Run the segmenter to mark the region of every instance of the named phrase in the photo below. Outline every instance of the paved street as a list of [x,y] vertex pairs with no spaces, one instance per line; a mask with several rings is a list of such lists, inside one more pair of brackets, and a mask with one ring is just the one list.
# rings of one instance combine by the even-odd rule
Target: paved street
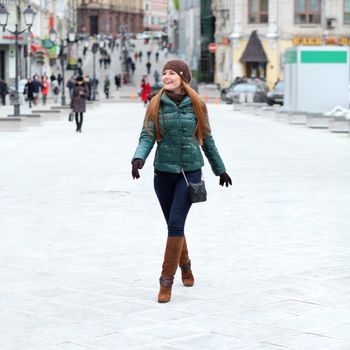
[[107,103],[103,101],[88,106],[82,133],[78,135],[63,110],[60,115],[42,115],[40,125],[24,121],[22,131],[0,131],[1,184],[0,215],[1,246],[0,251],[0,349],[9,350],[130,350],[212,350],[350,350],[350,161],[350,141],[348,136],[292,125],[265,116],[255,116],[234,110],[228,105],[209,105],[213,134],[234,185],[229,188],[221,188],[207,163],[204,169],[208,192],[208,202],[193,206],[187,222],[186,233],[196,281],[193,288],[183,288],[178,272],[174,283],[172,301],[167,304],[157,304],[158,283],[167,231],[153,188],[152,152],[138,181],[132,180],[130,160],[136,146],[145,110],[141,103]]

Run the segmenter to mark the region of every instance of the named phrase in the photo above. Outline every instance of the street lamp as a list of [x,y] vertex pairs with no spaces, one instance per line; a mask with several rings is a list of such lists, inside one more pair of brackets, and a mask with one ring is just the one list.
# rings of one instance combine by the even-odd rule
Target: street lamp
[[[60,39],[60,50],[59,54],[61,66],[62,76],[62,86],[61,101],[61,105],[64,106],[66,102],[65,95],[65,68],[64,66],[65,62],[65,58],[64,49],[68,47],[70,43],[75,42],[76,38],[76,34],[74,30],[70,29],[68,32],[67,39],[66,38],[66,43],[65,45],[64,40]],[[54,42],[56,41],[57,37],[57,33],[53,27],[50,31],[50,40]]]
[[30,30],[33,24],[36,12],[32,9],[30,5],[25,9],[23,13],[24,17],[24,21],[27,27],[26,29],[20,30],[18,28],[19,24],[17,22],[15,25],[15,31],[13,31],[6,29],[9,13],[4,5],[0,5],[0,25],[3,29],[3,31],[7,30],[6,31],[15,36],[15,84],[14,107],[14,116],[20,116],[20,107],[18,87],[18,79],[19,71],[18,73],[19,59],[19,50],[18,37],[25,32]]

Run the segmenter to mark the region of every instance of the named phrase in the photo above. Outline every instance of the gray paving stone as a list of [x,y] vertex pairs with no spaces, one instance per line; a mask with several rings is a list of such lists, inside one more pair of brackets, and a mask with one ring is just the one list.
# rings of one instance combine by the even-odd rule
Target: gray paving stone
[[350,254],[350,221],[349,140],[342,135],[297,127],[232,110],[232,105],[209,106],[214,137],[235,185],[231,189],[220,188],[207,163],[204,170],[209,196],[208,203],[193,206],[187,222],[186,233],[196,281],[194,288],[183,288],[179,273],[175,278],[172,302],[166,305],[157,304],[158,282],[166,236],[166,227],[153,191],[152,155],[142,171],[140,181],[133,181],[130,176],[130,160],[142,124],[144,108],[138,103],[100,104],[98,108],[88,109],[82,134],[77,135],[72,125],[64,119],[19,133],[2,133],[0,153],[1,163],[0,230],[1,234],[0,263],[0,334],[0,348],[6,350],[147,349],[158,350],[223,349],[266,350],[286,349],[349,350],[350,344],[348,333],[350,307],[349,258]]

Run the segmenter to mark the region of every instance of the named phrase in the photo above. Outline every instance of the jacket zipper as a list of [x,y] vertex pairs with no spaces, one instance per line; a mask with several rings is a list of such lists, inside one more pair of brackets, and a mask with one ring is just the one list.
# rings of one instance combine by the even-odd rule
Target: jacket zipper
[[182,161],[182,145],[181,138],[182,136],[181,131],[182,133],[181,126],[181,115],[179,109],[178,110],[178,116],[179,136],[179,160],[180,164],[179,164],[181,172],[182,170],[183,172]]

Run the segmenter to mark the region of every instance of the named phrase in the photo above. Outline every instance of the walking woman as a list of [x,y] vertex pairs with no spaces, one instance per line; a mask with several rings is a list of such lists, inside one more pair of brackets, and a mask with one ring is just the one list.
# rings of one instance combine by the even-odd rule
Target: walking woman
[[75,114],[75,118],[77,129],[76,127],[76,132],[81,132],[81,130],[83,122],[83,114],[86,110],[86,100],[88,93],[87,89],[85,86],[82,75],[76,78],[76,83],[73,89],[72,95],[71,104],[70,106]]
[[147,76],[144,76],[141,82],[141,92],[140,96],[142,101],[143,101],[145,107],[147,106],[147,102],[150,100],[151,88],[150,84],[149,84]]
[[49,86],[49,84],[46,76],[44,76],[42,77],[41,86],[42,100],[44,106],[46,104],[48,92]]
[[210,130],[206,106],[199,96],[189,85],[191,78],[191,73],[188,64],[181,60],[176,59],[167,62],[162,71],[162,81],[164,86],[160,91],[151,101],[147,109],[143,127],[137,148],[132,160],[132,177],[137,180],[140,176],[139,171],[143,166],[155,142],[157,142],[157,149],[154,161],[154,188],[168,227],[168,234],[160,280],[160,290],[158,296],[158,302],[163,303],[170,301],[173,281],[178,266],[180,266],[184,286],[191,287],[194,283],[184,230],[186,218],[192,204],[188,196],[186,178],[190,182],[196,183],[200,182],[202,175],[201,169],[204,164],[200,146],[208,160],[215,175],[220,177],[219,184],[227,187],[232,184],[231,178],[226,172],[224,164],[219,154]]

